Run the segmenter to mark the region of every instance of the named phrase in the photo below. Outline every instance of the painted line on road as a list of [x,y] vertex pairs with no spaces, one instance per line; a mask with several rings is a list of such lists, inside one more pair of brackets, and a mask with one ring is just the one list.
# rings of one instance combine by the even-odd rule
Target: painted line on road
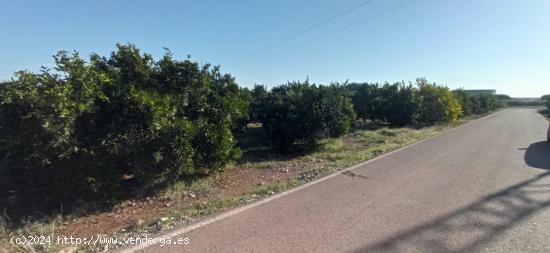
[[[464,124],[452,128],[427,138],[407,145],[397,149],[365,161],[342,170],[336,171],[323,177],[286,191],[278,193],[274,195],[251,203],[222,213],[210,218],[205,218],[201,221],[196,222],[179,229],[156,236],[158,238],[171,238],[191,231],[206,225],[213,223],[242,212],[259,206],[271,201],[275,200],[298,191],[327,180],[339,175],[343,172],[349,171],[404,150],[418,144],[425,142],[442,135],[466,126],[487,118],[504,112],[511,109],[505,109],[484,116]],[[123,249],[117,252],[124,253],[130,253],[153,246],[149,244],[140,244],[131,247]]]

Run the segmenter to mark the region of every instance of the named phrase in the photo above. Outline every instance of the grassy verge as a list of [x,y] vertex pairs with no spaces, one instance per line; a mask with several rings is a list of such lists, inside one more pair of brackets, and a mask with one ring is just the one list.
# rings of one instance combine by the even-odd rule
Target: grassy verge
[[[137,220],[124,228],[114,233],[96,232],[106,237],[114,237],[121,238],[149,236],[156,233],[179,226],[191,223],[206,216],[212,215],[228,209],[235,208],[320,178],[334,172],[427,138],[479,117],[474,115],[452,124],[443,124],[417,128],[390,128],[385,126],[359,125],[348,135],[338,138],[322,139],[319,146],[312,152],[298,156],[285,156],[274,154],[257,144],[253,145],[242,161],[229,168],[227,173],[199,179],[189,182],[181,182],[167,188],[159,194],[158,199],[168,200],[166,207],[152,217]],[[26,227],[10,228],[7,224],[9,218],[4,216],[0,221],[0,253],[3,246],[11,251],[30,251],[32,249],[12,246],[8,239],[12,236],[33,235],[46,235],[62,233],[66,218],[60,217],[31,222]],[[227,186],[217,177],[227,177],[228,172],[233,177],[224,181],[240,181],[238,190],[227,191]],[[53,244],[35,247],[32,250],[56,252],[63,247]],[[105,245],[98,248],[90,247],[83,247],[82,251],[105,251]],[[262,178],[260,183],[251,180]],[[262,136],[255,136],[256,142]],[[258,135],[257,131],[253,134]]]

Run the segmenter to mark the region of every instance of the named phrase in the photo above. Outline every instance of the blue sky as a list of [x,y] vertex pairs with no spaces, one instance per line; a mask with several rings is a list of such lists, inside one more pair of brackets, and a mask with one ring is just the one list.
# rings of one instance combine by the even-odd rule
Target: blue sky
[[499,92],[518,97],[532,97],[550,93],[550,0],[415,0],[374,0],[314,29],[281,43],[277,43],[365,1],[363,0],[263,0],[141,1],[110,1],[106,0],[88,1],[14,1],[0,0],[0,80],[8,80],[16,70],[26,69],[36,71],[41,65],[52,66],[51,56],[60,49],[77,50],[86,58],[93,51],[107,56],[118,42],[135,44],[144,51],[159,57],[167,46],[180,59],[190,54],[194,60],[204,63],[220,64],[223,71],[233,74],[241,85],[250,86],[256,83],[272,86],[291,80],[309,80],[319,83],[350,81],[376,82],[410,80],[421,77],[456,88],[494,88]]

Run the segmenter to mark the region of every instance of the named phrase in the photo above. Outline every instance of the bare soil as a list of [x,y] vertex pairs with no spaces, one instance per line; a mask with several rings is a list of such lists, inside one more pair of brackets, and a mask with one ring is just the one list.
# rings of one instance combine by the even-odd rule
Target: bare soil
[[235,165],[228,168],[224,171],[214,175],[212,194],[187,198],[183,199],[172,199],[160,196],[137,199],[127,200],[117,205],[111,210],[88,215],[84,217],[70,219],[65,221],[63,227],[58,234],[67,235],[72,235],[76,237],[89,237],[101,234],[110,234],[136,225],[141,222],[164,216],[174,209],[182,209],[200,203],[205,203],[221,197],[236,197],[251,191],[255,189],[256,187],[278,181],[286,181],[297,176],[316,163],[315,161],[299,158],[288,161],[278,161],[273,168],[260,169],[250,168],[250,164]]

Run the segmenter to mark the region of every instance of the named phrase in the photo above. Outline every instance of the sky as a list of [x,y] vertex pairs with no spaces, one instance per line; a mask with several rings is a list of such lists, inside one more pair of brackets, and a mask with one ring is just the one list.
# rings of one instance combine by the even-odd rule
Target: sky
[[479,89],[496,89],[498,93],[519,97],[537,97],[543,94],[550,94],[550,0],[276,0],[260,0],[142,1],[138,0],[54,1],[0,0],[0,80],[9,80],[15,71],[22,70],[38,71],[41,66],[53,67],[53,54],[60,50],[77,50],[85,59],[93,52],[108,56],[117,43],[131,43],[158,59],[168,47],[177,58],[183,59],[188,55],[198,62],[220,65],[223,72],[232,74],[242,86],[250,87],[257,83],[272,86],[295,80],[308,80],[325,85],[331,82],[385,82],[408,81],[420,77],[454,88]]

